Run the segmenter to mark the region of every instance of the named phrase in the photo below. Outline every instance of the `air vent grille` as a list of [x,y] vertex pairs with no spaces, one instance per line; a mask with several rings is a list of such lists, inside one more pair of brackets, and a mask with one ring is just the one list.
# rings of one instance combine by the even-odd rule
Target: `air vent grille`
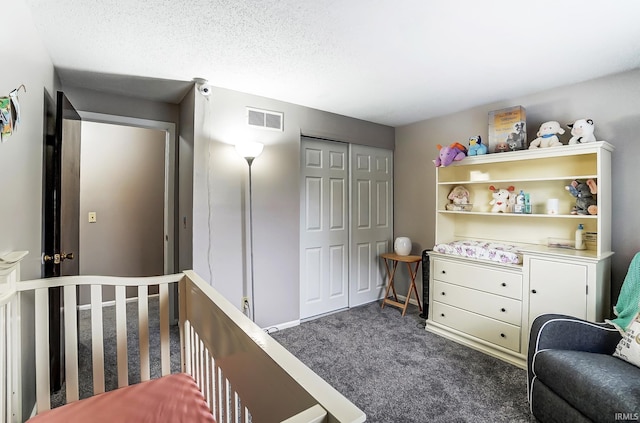
[[283,131],[283,113],[247,107],[247,122],[249,126],[270,130]]

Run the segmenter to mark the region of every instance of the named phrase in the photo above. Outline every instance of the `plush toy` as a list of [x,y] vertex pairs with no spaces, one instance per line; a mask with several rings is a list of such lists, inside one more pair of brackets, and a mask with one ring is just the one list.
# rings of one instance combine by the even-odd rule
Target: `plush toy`
[[493,198],[489,204],[492,206],[491,212],[495,212],[496,213],[500,212],[504,213],[508,213],[512,212],[513,206],[515,202],[515,197],[512,193],[515,191],[515,187],[511,186],[507,188],[496,188],[492,185],[488,188],[493,192],[492,196]]
[[455,142],[449,146],[443,147],[438,144],[439,153],[438,158],[434,160],[435,167],[447,166],[454,161],[459,161],[465,158],[467,153],[467,149],[462,144]]
[[480,134],[479,136],[469,137],[469,147],[467,155],[470,156],[487,154],[488,150],[486,145],[482,143]]
[[500,141],[495,145],[494,150],[495,153],[505,152],[509,151],[509,145],[504,141]]
[[446,204],[446,210],[459,210],[464,208],[460,206],[462,206],[470,204],[469,197],[470,199],[470,194],[468,190],[463,186],[457,186],[452,189],[447,198],[453,203]]
[[593,196],[597,194],[597,184],[593,179],[589,179],[584,182],[577,180],[572,181],[571,185],[564,187],[572,196],[576,197],[576,202],[571,212],[574,215],[597,215],[597,211],[598,211],[596,198]]
[[568,143],[570,145],[592,142],[596,141],[594,134],[594,123],[592,119],[580,119],[571,124],[566,125],[571,129],[571,137]]
[[552,147],[557,146],[561,146],[563,145],[558,138],[557,134],[564,134],[565,130],[561,128],[559,123],[556,121],[549,121],[542,124],[537,134],[537,138],[533,140],[530,144],[529,149]]

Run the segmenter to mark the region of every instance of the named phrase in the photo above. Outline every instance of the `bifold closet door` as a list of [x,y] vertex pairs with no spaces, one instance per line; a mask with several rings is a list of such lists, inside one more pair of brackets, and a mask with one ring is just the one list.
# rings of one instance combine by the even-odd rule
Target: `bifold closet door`
[[349,226],[348,201],[349,182],[348,163],[348,145],[343,143],[317,140],[303,137],[301,143],[301,170],[302,176],[301,191],[300,268],[300,318],[304,319],[342,309],[348,307]]

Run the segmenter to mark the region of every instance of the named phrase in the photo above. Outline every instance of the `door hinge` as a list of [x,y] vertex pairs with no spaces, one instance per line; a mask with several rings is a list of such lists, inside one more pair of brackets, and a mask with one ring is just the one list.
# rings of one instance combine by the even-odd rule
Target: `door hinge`
[[588,290],[588,285],[586,285],[586,295],[588,296],[589,295]]

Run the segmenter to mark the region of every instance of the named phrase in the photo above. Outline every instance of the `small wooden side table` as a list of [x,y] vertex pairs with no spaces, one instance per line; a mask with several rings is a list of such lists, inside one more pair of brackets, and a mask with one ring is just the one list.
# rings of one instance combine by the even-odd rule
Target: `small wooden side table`
[[[384,298],[382,302],[381,308],[384,308],[385,304],[389,304],[398,307],[402,308],[402,316],[405,315],[412,293],[415,293],[419,308],[422,312],[422,307],[416,285],[415,284],[415,278],[422,259],[421,256],[413,255],[402,256],[394,253],[385,253],[380,255],[384,261],[388,279],[388,284]],[[408,271],[410,276],[410,284],[408,293],[404,304],[400,303],[398,300],[394,284],[395,273],[399,262],[403,262],[407,264]],[[389,291],[392,291],[394,300],[389,298]],[[391,268],[389,262],[394,262]],[[415,266],[412,268],[412,263]]]

